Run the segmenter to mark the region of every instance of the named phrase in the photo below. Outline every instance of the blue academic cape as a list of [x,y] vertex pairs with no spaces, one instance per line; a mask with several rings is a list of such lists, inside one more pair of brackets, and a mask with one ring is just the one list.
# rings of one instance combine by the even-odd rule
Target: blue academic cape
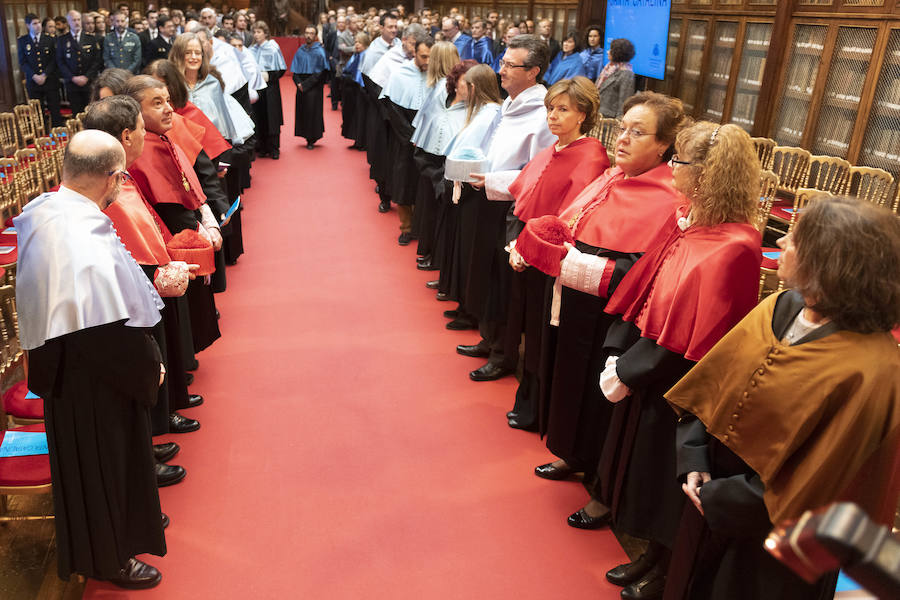
[[318,42],[314,42],[311,44],[305,44],[299,47],[294,56],[291,65],[291,72],[298,74],[313,74],[331,69],[322,44]]
[[549,67],[544,77],[545,83],[549,86],[563,79],[570,79],[576,76],[585,76],[585,68],[582,57],[579,53],[573,53],[567,56],[560,51],[551,62]]

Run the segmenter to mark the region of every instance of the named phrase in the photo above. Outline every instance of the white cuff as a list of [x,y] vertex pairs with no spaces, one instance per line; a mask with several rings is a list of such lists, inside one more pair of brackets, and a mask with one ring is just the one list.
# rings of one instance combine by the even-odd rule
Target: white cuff
[[220,226],[218,222],[215,218],[208,204],[205,203],[200,206],[201,222],[206,229],[220,229]]
[[561,266],[561,273],[559,278],[562,284],[573,289],[596,296],[600,295],[599,289],[608,259],[606,258],[580,252],[573,246],[563,260]]
[[616,364],[619,356],[609,356],[606,361],[604,370],[601,373],[599,382],[601,390],[606,398],[612,403],[618,403],[626,397],[631,394],[631,391],[619,378],[616,371]]
[[520,170],[512,170],[508,171],[500,171],[485,174],[485,187],[487,199],[493,201],[511,201],[516,200],[510,193],[508,188],[521,172]]

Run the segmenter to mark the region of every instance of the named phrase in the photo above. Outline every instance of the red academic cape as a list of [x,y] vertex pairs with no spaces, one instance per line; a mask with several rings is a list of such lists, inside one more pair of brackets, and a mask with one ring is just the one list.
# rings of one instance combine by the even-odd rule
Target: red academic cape
[[559,215],[587,185],[601,175],[609,166],[609,159],[603,146],[597,138],[586,137],[575,141],[557,152],[555,144],[538,153],[525,167],[509,187],[509,191],[515,198],[514,215],[522,222],[545,215]]
[[151,204],[164,203],[181,204],[189,210],[196,210],[205,202],[206,198],[192,165],[184,151],[166,137],[147,131],[145,138],[144,150],[141,155],[129,168],[129,172],[145,197]]
[[164,265],[169,263],[170,259],[165,243],[171,236],[170,232],[149,205],[133,182],[127,181],[122,184],[117,200],[103,211],[112,221],[118,235],[124,245],[138,264],[145,265]]
[[559,217],[572,226],[575,239],[591,246],[623,253],[645,252],[666,222],[673,222],[676,208],[687,204],[687,200],[675,189],[671,168],[664,163],[638,176],[626,178],[620,167],[612,167],[586,187]]
[[632,322],[640,329],[642,337],[655,340],[657,344],[692,361],[698,361],[737,323],[756,305],[761,258],[760,233],[748,223],[725,223],[711,227],[692,226],[683,231],[676,225],[657,240],[627,273],[608,302],[605,311],[610,314],[621,314],[623,319]]
[[210,159],[215,159],[223,153],[231,148],[230,144],[221,134],[209,118],[198,108],[190,102],[187,102],[185,106],[175,111],[178,114],[184,117],[188,120],[201,126],[204,128],[204,135],[202,143],[203,148]]
[[202,149],[202,142],[205,132],[204,128],[197,124],[176,113],[173,113],[173,126],[165,135],[183,150],[192,165],[196,162],[197,157]]

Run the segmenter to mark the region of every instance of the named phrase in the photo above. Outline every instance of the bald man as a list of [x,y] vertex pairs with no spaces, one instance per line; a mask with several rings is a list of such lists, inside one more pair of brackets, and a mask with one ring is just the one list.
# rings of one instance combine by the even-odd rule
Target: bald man
[[160,353],[148,330],[158,323],[163,303],[147,277],[122,244],[109,218],[102,211],[115,201],[125,174],[126,155],[121,144],[110,134],[89,129],[74,135],[65,151],[60,191],[47,193],[30,202],[14,222],[20,235],[16,296],[19,309],[20,340],[29,357],[29,388],[43,398],[54,502],[59,576],[67,581],[73,573],[109,581],[127,589],[157,586],[161,578],[159,571],[134,557],[139,554],[165,555],[166,550],[152,447],[148,409],[154,404],[165,374]]

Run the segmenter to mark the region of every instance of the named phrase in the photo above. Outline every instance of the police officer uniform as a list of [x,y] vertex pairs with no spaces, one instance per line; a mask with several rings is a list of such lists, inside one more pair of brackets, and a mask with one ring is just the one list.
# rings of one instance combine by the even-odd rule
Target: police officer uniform
[[[52,127],[63,126],[63,121],[60,112],[59,83],[59,74],[55,57],[55,38],[41,33],[36,39],[31,35],[27,34],[18,38],[17,42],[19,66],[24,77],[29,98],[39,99],[44,107],[50,112]],[[37,85],[33,79],[33,75],[46,75],[46,79],[43,85]]]
[[[57,38],[57,64],[65,82],[67,95],[73,115],[82,112],[90,101],[91,89],[90,81],[96,78],[103,66],[101,45],[97,39],[92,35],[81,32],[77,41],[70,31],[65,35]],[[84,75],[90,80],[82,87],[72,82],[73,76]]]
[[132,31],[126,30],[120,39],[117,30],[106,35],[103,41],[103,61],[105,68],[121,68],[137,74],[142,65],[142,44],[137,34]]
[[143,48],[143,58],[145,66],[158,59],[167,59],[172,46],[173,38],[168,41],[161,35],[159,35],[150,41],[148,45]]

